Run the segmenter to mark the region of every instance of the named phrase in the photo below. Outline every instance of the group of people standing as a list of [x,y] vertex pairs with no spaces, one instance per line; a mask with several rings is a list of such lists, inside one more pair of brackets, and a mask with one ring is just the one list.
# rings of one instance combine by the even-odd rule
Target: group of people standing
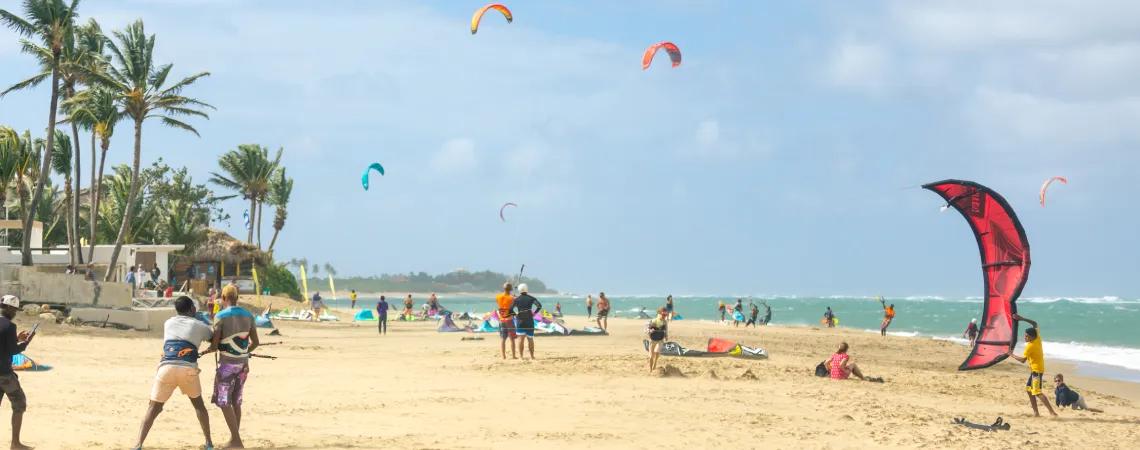
[[509,282],[503,284],[503,291],[495,297],[500,326],[499,330],[501,342],[501,357],[506,360],[506,353],[507,341],[509,340],[513,359],[518,359],[521,355],[525,360],[524,345],[529,351],[530,358],[534,360],[534,334],[535,324],[534,317],[542,311],[542,304],[534,297],[529,294],[528,286],[524,283],[518,285],[519,296],[513,296],[514,286]]
[[[743,323],[745,327],[761,325],[767,325],[771,318],[772,312],[770,307],[763,299],[759,305],[750,300],[747,319],[744,313],[743,299],[738,298],[732,309],[733,326],[736,327]],[[722,323],[727,323],[728,307],[724,301],[719,301],[717,308]],[[763,318],[759,317],[761,304],[765,309],[765,314]]]

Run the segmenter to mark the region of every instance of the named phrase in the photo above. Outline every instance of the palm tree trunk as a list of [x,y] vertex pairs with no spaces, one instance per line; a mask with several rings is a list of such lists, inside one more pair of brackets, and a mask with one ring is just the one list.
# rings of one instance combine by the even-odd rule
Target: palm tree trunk
[[98,166],[98,174],[92,180],[93,200],[90,213],[91,229],[91,240],[89,246],[89,261],[93,261],[97,234],[97,224],[99,217],[99,211],[101,199],[102,182],[103,178],[105,164],[105,160],[109,147],[110,139],[103,139],[101,143],[101,148]]
[[78,244],[76,241],[75,229],[73,227],[71,210],[73,205],[71,201],[72,195],[71,178],[69,175],[65,177],[65,184],[64,191],[67,208],[65,216],[65,220],[66,234],[68,242],[69,256],[69,264],[75,267],[77,259],[77,252],[74,251]]
[[96,191],[98,187],[95,182],[96,178],[96,135],[94,127],[91,132],[91,139],[90,148],[91,154],[90,177],[89,182],[91,186],[89,190],[89,230],[90,250],[87,260],[93,261],[93,254],[95,242],[97,211],[95,207]]
[[257,220],[256,224],[257,230],[257,245],[259,250],[262,249],[261,239],[262,217],[262,213],[263,203],[259,201],[257,207]]
[[30,208],[24,210],[25,214],[23,226],[23,239],[21,251],[21,265],[26,266],[33,266],[33,261],[31,251],[31,240],[32,226],[35,219],[35,210],[41,198],[46,180],[50,173],[51,167],[52,151],[54,144],[54,134],[58,104],[58,96],[59,74],[58,70],[59,52],[55,51],[53,57],[51,96],[46,143],[41,168],[41,174],[37,182],[31,201]]
[[124,215],[111,257],[104,281],[112,281],[112,277],[125,237],[129,231],[130,227],[130,219],[132,216],[134,203],[139,191],[139,176],[141,161],[141,137],[142,123],[143,117],[135,118],[134,136],[135,140],[132,168],[131,184],[126,205],[124,209]]
[[267,250],[268,253],[272,256],[273,249],[279,233],[280,229],[275,227],[275,230],[273,235],[269,246]]
[[254,230],[253,226],[256,222],[256,216],[257,202],[256,197],[251,197],[250,202],[250,213],[251,215],[249,220],[248,233],[247,243],[253,244],[254,240]]
[[69,251],[76,255],[76,264],[83,264],[84,260],[82,253],[82,245],[80,241],[80,216],[79,212],[80,206],[81,178],[81,150],[78,130],[78,126],[72,120],[71,128],[74,145],[73,160],[74,158],[74,169],[75,173],[71,213],[72,213],[71,227],[74,240],[73,249]]

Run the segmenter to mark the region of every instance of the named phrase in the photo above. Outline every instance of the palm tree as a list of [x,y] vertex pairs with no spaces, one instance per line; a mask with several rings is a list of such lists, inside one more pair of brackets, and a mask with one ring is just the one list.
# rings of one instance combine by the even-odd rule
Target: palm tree
[[125,165],[113,166],[110,174],[104,180],[106,196],[97,214],[101,215],[99,233],[105,242],[117,238],[124,222],[133,223],[128,229],[129,234],[123,237],[126,242],[153,242],[153,225],[158,216],[158,212],[153,202],[148,201],[146,195],[138,195],[132,200],[129,195],[137,188],[136,194],[149,191],[152,179],[148,177],[132,182],[134,176],[131,168]]
[[[83,69],[86,78],[85,83],[89,86],[88,93],[92,88],[93,80],[86,73],[104,73],[108,62],[104,51],[106,38],[102,32],[101,28],[95,19],[89,19],[87,23],[76,27],[75,36],[78,47],[82,49],[88,57],[84,62]],[[96,226],[95,221],[98,216],[98,199],[101,183],[96,180],[96,139],[100,134],[96,127],[98,120],[92,121],[78,121],[79,126],[90,132],[91,138],[89,149],[91,157],[90,164],[89,214],[88,221],[90,245],[89,249],[88,260],[93,259],[96,233]],[[121,115],[114,105],[114,96],[106,95],[110,109],[115,111],[114,117],[116,122]],[[109,143],[109,133],[103,149],[103,154],[105,159],[106,147]],[[98,175],[101,179],[103,168],[101,163],[98,168]],[[85,108],[89,106],[85,104],[79,108]],[[79,184],[77,179],[77,194]],[[71,114],[75,114],[74,109]]]
[[[232,150],[220,156],[218,164],[225,176],[216,172],[211,172],[210,182],[236,192],[232,195],[219,197],[220,201],[240,197],[250,202],[250,211],[253,216],[249,220],[258,230],[258,248],[260,248],[260,206],[268,197],[272,180],[279,167],[283,149],[279,149],[274,158],[270,160],[268,149],[256,144],[240,144],[236,150]],[[250,227],[247,242],[254,243],[254,227]]]
[[64,176],[65,182],[63,190],[65,204],[63,208],[63,213],[67,239],[69,247],[70,264],[77,265],[77,252],[73,250],[78,247],[78,236],[74,233],[78,230],[72,226],[73,215],[70,213],[73,207],[72,198],[72,191],[71,162],[73,155],[71,144],[71,140],[66,133],[57,129],[52,150],[52,169],[56,173]]
[[[100,151],[98,165],[92,160],[91,195],[90,209],[93,213],[89,214],[90,236],[88,260],[93,259],[94,250],[97,240],[98,221],[102,191],[102,181],[104,176],[105,162],[116,124],[123,118],[124,114],[117,106],[115,93],[105,88],[98,87],[81,92],[68,101],[72,119],[86,128],[91,129],[93,138],[98,136]],[[97,165],[98,171],[94,172]]]
[[14,130],[4,126],[0,126],[0,207],[6,208],[8,190],[14,181],[21,164],[21,142],[19,134]]
[[[74,0],[68,5],[61,0],[24,0],[24,18],[20,17],[5,10],[0,10],[0,21],[27,38],[37,38],[42,44],[41,48],[25,38],[21,42],[24,52],[38,54],[37,48],[51,49],[51,96],[48,119],[46,148],[53,149],[59,96],[60,63],[66,39],[74,24],[75,11],[79,0]],[[33,265],[29,237],[34,219],[34,214],[25,214],[23,230],[22,265],[27,266]],[[34,210],[42,195],[47,176],[39,178],[31,199],[32,207],[23,211]],[[0,94],[2,96],[12,91],[36,85],[46,79],[34,77],[9,88]],[[44,151],[40,172],[46,175],[51,167],[52,151]]]
[[324,269],[327,274],[331,277],[335,277],[337,273],[337,272],[333,266],[329,263],[325,263],[324,265]]
[[[132,210],[139,192],[138,180],[140,171],[142,128],[144,121],[152,118],[159,119],[165,125],[198,134],[197,130],[188,124],[173,117],[178,116],[195,116],[208,119],[208,115],[200,108],[214,108],[207,103],[181,95],[184,89],[198,80],[209,75],[206,71],[183,79],[168,87],[164,86],[172,70],[173,64],[157,66],[153,59],[155,35],[146,35],[143,22],[139,20],[130,24],[124,30],[113,32],[115,40],[106,42],[114,64],[107,68],[107,74],[93,73],[89,75],[113,92],[125,115],[134,121],[134,146],[131,183],[125,213],[116,239],[109,266],[115,267],[124,240],[130,233]],[[104,281],[111,281],[116,271],[108,270]]]
[[293,179],[287,177],[285,169],[281,168],[271,183],[268,203],[276,207],[274,221],[273,223],[274,233],[267,251],[268,253],[272,254],[279,232],[283,229],[287,216],[287,208],[293,187]]

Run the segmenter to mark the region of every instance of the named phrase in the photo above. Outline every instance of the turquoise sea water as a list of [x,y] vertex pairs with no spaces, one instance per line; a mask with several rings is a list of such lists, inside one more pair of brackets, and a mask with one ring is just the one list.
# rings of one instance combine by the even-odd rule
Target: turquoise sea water
[[[1087,362],[1140,371],[1140,336],[1135,331],[1140,321],[1140,299],[1126,299],[1114,297],[1077,298],[1022,298],[1017,301],[1019,314],[1039,322],[1048,354],[1053,357],[1081,362]],[[897,315],[889,330],[893,334],[929,337],[963,342],[960,337],[971,318],[981,318],[982,301],[977,298],[909,297],[884,299],[895,306]],[[878,331],[883,312],[876,297],[831,297],[763,297],[743,298],[746,311],[748,303],[764,301],[772,307],[772,325],[817,325],[826,307],[831,306],[842,327]],[[675,296],[675,309],[686,320],[720,320],[716,308],[718,301],[734,304],[736,297],[690,296]],[[613,316],[635,318],[642,307],[651,312],[664,304],[664,296],[612,296]],[[481,314],[493,309],[493,300],[489,297],[440,296],[441,304],[455,312],[473,312]],[[538,296],[545,307],[552,310],[556,303],[561,303],[564,315],[585,317],[585,298],[580,296]],[[377,299],[369,297],[358,304],[374,306]],[[335,306],[347,306],[348,302],[342,299],[329,303]],[[421,305],[427,296],[416,296],[416,305]]]

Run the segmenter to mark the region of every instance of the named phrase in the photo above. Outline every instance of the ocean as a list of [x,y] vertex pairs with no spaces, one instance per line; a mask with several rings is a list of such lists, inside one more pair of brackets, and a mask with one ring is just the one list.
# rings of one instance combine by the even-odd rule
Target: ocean
[[[1114,297],[1069,297],[1035,298],[1020,298],[1017,303],[1019,313],[1038,322],[1044,339],[1047,357],[1087,363],[1107,369],[1112,378],[1140,381],[1140,337],[1134,331],[1140,322],[1140,300]],[[982,299],[973,297],[961,298],[930,296],[886,298],[886,302],[896,306],[896,316],[888,332],[893,335],[925,337],[967,344],[961,335],[972,318],[981,319]],[[878,332],[883,311],[876,297],[854,297],[848,296],[808,297],[776,296],[772,297],[745,297],[743,303],[764,301],[772,307],[772,325],[817,325],[829,305],[839,319],[841,327]],[[717,303],[723,300],[731,307],[737,296],[674,296],[676,312],[686,320],[718,321]],[[650,313],[664,303],[664,295],[610,296],[614,317],[636,318],[641,307]],[[485,313],[493,309],[493,299],[489,297],[449,296],[440,296],[441,304],[455,312]],[[569,316],[585,316],[585,298],[581,296],[537,296],[547,309],[553,310],[556,303],[561,303],[563,313]],[[341,298],[335,301],[325,300],[332,305],[347,308],[348,300]],[[374,306],[376,298],[362,299],[360,304]],[[415,296],[417,308],[427,296]]]

